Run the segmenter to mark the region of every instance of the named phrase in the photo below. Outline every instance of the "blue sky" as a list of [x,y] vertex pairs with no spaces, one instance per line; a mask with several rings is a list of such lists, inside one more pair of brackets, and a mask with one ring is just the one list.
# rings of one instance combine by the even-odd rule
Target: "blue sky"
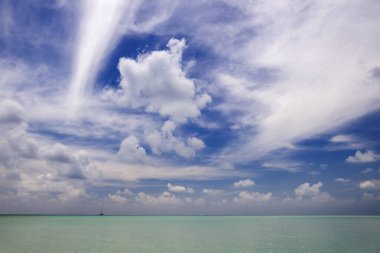
[[374,1],[232,1],[123,1],[119,0],[45,1],[38,0],[12,1],[1,0],[0,5],[0,131],[0,213],[97,213],[101,204],[107,214],[380,214],[380,52],[379,1]]

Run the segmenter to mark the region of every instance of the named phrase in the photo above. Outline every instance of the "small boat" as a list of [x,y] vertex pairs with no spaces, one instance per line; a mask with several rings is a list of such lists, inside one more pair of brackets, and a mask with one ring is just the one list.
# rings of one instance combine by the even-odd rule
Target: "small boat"
[[104,215],[103,210],[103,205],[101,205],[101,210],[100,208],[99,216],[103,216]]

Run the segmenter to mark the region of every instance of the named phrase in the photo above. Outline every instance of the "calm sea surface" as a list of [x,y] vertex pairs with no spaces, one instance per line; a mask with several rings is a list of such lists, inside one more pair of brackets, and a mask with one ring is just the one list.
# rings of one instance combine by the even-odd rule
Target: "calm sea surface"
[[190,216],[164,217],[158,216],[138,217],[117,216],[0,216],[0,253],[71,253],[122,252],[135,253],[176,252],[181,253],[192,252],[229,253],[248,252],[252,253],[259,252],[305,253],[310,252],[333,253],[380,253],[380,217],[335,217],[331,216],[311,217],[254,217]]

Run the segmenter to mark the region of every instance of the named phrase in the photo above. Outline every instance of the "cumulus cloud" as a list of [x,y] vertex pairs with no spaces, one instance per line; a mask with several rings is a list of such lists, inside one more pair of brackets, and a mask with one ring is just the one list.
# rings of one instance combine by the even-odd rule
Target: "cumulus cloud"
[[55,162],[64,163],[71,163],[73,160],[72,154],[70,153],[69,152],[65,145],[64,145],[61,143],[55,143],[53,146],[45,148],[46,149],[42,150],[42,156],[47,160]]
[[72,179],[84,179],[87,177],[93,179],[100,176],[101,174],[97,167],[91,162],[89,154],[84,150],[77,150],[67,146],[61,143],[55,143],[54,145],[41,148],[41,154],[42,158],[56,168],[60,175],[67,178]]
[[66,181],[58,181],[49,173],[45,174],[41,174],[36,177],[31,176],[24,173],[20,175],[21,179],[18,183],[16,191],[17,191],[17,197],[22,198],[28,200],[41,198],[54,199],[65,202],[79,200],[87,197],[87,195],[83,187],[84,186],[76,186]]
[[267,202],[271,200],[272,198],[272,194],[271,192],[265,193],[253,192],[243,191],[238,194],[238,197],[236,197],[233,199],[235,202],[246,203],[254,203]]
[[142,163],[146,161],[147,161],[148,157],[144,148],[140,146],[139,141],[136,136],[132,135],[130,135],[122,141],[118,152],[118,156],[127,161],[132,163],[137,162]]
[[372,190],[379,189],[380,187],[380,180],[367,180],[365,181],[361,181],[359,185],[360,189],[367,190]]
[[72,74],[70,82],[70,89],[67,98],[67,104],[73,114],[83,99],[89,95],[88,93],[93,86],[98,73],[109,53],[124,34],[130,31],[138,30],[139,32],[148,31],[167,18],[175,5],[172,5],[165,9],[161,6],[165,1],[158,4],[150,4],[151,10],[154,14],[149,19],[141,20],[139,12],[144,12],[145,5],[144,1],[130,1],[112,0],[108,1],[100,0],[85,0],[80,3],[81,18],[77,35],[77,39],[75,55],[72,66]]
[[23,122],[24,120],[24,110],[22,106],[18,103],[14,101],[9,99],[6,99],[0,102],[0,124],[19,124]]
[[378,154],[371,150],[368,150],[363,153],[359,150],[357,150],[353,156],[349,156],[346,160],[346,162],[351,163],[367,163],[377,161],[380,157]]
[[17,101],[6,99],[0,102],[0,130],[3,138],[0,139],[0,163],[9,168],[15,167],[23,159],[37,159],[39,155],[39,145],[35,139],[27,132],[28,125],[25,121],[24,116],[24,109]]
[[192,194],[194,193],[194,189],[190,187],[186,187],[178,185],[173,185],[169,183],[167,185],[168,190],[172,192],[184,192]]
[[240,180],[236,182],[234,182],[233,186],[237,188],[240,187],[247,187],[254,186],[255,184],[255,182],[250,179],[246,179],[244,180]]
[[163,117],[168,117],[177,122],[185,122],[190,118],[196,118],[201,114],[200,110],[209,102],[211,101],[211,97],[205,93],[201,94],[196,93],[195,82],[187,77],[185,72],[182,69],[181,61],[183,51],[186,45],[184,39],[179,40],[173,38],[167,43],[168,50],[158,51],[154,51],[140,56],[135,60],[127,58],[121,58],[118,66],[121,76],[120,88],[116,91],[108,90],[104,92],[119,103],[132,108],[142,108],[147,112],[152,112],[157,113]]
[[108,198],[114,202],[115,202],[119,204],[126,204],[128,203],[128,199],[126,197],[116,194],[108,194]]
[[152,149],[153,153],[157,154],[161,154],[163,152],[168,152],[173,151],[177,154],[183,157],[187,158],[191,158],[195,156],[196,151],[203,149],[205,146],[204,142],[196,137],[192,137],[188,138],[186,143],[183,139],[174,135],[177,124],[171,120],[167,120],[163,125],[160,130],[161,131],[155,130],[147,133],[145,137],[146,141]]
[[136,202],[141,204],[150,206],[151,205],[155,206],[170,205],[178,206],[183,204],[183,201],[172,194],[168,192],[164,192],[161,194],[157,196],[147,194],[143,192],[139,192],[135,199]]
[[298,186],[294,189],[294,192],[296,196],[296,199],[300,201],[303,200],[310,200],[313,202],[327,202],[333,200],[333,199],[327,192],[323,192],[319,189],[324,185],[320,182],[319,182],[315,184],[311,184],[306,182]]

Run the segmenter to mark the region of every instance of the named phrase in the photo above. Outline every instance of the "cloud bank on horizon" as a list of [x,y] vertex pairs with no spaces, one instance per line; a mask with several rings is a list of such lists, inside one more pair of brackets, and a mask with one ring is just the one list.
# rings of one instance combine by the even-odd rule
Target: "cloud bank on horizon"
[[379,2],[371,0],[359,1],[268,1],[254,0],[243,3],[235,0],[205,1],[172,1],[118,0],[44,1],[38,0],[19,2],[4,0],[0,2],[0,131],[0,213],[96,213],[103,202],[106,214],[286,214],[380,214],[380,153],[380,51]]

